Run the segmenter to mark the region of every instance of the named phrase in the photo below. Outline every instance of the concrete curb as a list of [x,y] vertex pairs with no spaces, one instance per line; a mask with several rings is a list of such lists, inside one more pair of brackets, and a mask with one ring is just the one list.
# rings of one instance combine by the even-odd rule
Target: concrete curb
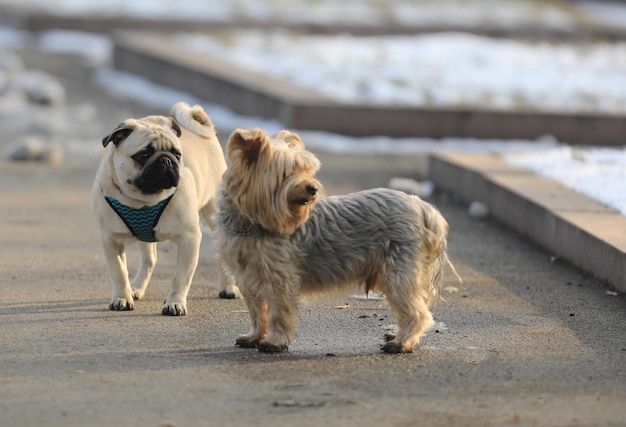
[[322,23],[292,22],[277,20],[269,21],[239,18],[231,20],[173,19],[161,18],[143,18],[121,15],[117,16],[77,15],[57,15],[10,5],[0,5],[0,24],[35,32],[59,29],[106,33],[121,29],[132,30],[165,31],[212,31],[242,28],[266,30],[279,28],[300,33],[325,34],[351,34],[357,36],[390,35],[410,35],[443,32],[464,32],[482,36],[498,38],[513,38],[530,40],[581,41],[598,39],[621,40],[626,39],[626,31],[620,28],[606,27],[582,19],[574,28],[549,28],[539,25],[530,25],[521,27],[499,26],[486,24],[476,27],[464,25],[442,24],[409,25],[392,20],[381,24],[353,23]]
[[493,217],[575,265],[603,280],[607,281],[618,290],[626,293],[626,218],[613,209],[608,208],[589,198],[565,187],[556,181],[538,176],[529,171],[508,165],[498,155],[472,154],[437,154],[430,157],[430,178],[438,188],[458,195],[466,202],[479,201],[485,204]]
[[623,145],[623,136],[626,132],[626,120],[620,115],[536,113],[462,110],[375,106],[344,104],[328,99],[312,90],[269,79],[238,69],[215,58],[209,58],[187,50],[164,35],[129,32],[121,32],[115,34],[114,66],[121,70],[142,75],[155,82],[189,92],[203,99],[224,105],[241,114],[280,120],[286,127],[305,130],[318,130],[355,136],[385,135],[395,137],[428,137],[432,138],[461,137],[485,139],[535,139],[549,133],[562,141],[583,144]]

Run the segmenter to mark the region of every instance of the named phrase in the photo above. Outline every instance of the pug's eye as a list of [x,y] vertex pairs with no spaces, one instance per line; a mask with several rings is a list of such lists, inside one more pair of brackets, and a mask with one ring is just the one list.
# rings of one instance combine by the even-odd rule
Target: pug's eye
[[133,160],[142,166],[148,161],[152,154],[152,152],[148,150],[144,150],[140,152],[139,152],[132,156]]
[[179,151],[175,149],[172,149],[171,152],[176,158],[178,160],[180,160],[182,156],[182,153]]

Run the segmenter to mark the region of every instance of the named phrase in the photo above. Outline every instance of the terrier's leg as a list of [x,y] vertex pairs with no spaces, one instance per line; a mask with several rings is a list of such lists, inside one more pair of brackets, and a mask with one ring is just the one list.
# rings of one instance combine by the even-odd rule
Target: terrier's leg
[[249,332],[236,338],[236,346],[243,348],[252,348],[257,347],[262,338],[264,338],[267,333],[267,305],[263,298],[255,295],[249,295],[244,292],[244,299],[248,308],[251,324],[251,328]]
[[266,352],[276,352],[287,351],[289,343],[297,330],[299,318],[298,304],[297,297],[289,294],[289,289],[273,292],[271,298],[268,298],[269,326],[269,330],[267,336],[259,343],[258,347],[259,351]]
[[414,348],[419,344],[420,338],[434,323],[432,315],[428,309],[420,290],[417,278],[414,282],[408,281],[401,281],[399,276],[392,279],[388,285],[383,285],[383,291],[387,301],[398,324],[398,330],[395,336],[391,333],[387,338],[388,342],[382,346],[383,351],[390,353],[404,353],[413,352]]
[[220,265],[219,268],[219,298],[226,299],[236,299],[242,297],[241,293],[234,280]]

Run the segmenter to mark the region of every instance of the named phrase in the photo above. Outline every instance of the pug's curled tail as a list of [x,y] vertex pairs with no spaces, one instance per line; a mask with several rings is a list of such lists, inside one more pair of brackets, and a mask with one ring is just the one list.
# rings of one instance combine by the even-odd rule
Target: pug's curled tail
[[179,125],[200,136],[208,138],[215,135],[215,131],[213,123],[208,115],[201,106],[197,105],[191,106],[184,102],[178,102],[170,109],[170,114]]

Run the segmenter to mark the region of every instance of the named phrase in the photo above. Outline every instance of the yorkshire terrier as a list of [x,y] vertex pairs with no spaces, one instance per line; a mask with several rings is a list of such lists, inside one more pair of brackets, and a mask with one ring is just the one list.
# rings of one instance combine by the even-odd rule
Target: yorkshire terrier
[[261,129],[236,129],[227,143],[227,170],[224,175],[218,199],[219,209],[216,214],[218,255],[239,286],[249,311],[252,330],[236,339],[236,345],[243,348],[256,348],[263,352],[278,352],[286,350],[298,327],[298,296],[335,291],[376,290],[384,295],[398,325],[397,334],[387,334],[382,350],[388,353],[411,353],[419,343],[421,335],[435,323],[430,309],[437,302],[445,264],[452,266],[446,254],[448,223],[433,206],[417,197],[389,189],[374,189],[343,196],[324,196],[322,185],[314,177],[321,164],[315,155],[305,149],[302,140],[295,134],[284,130],[271,137]]

